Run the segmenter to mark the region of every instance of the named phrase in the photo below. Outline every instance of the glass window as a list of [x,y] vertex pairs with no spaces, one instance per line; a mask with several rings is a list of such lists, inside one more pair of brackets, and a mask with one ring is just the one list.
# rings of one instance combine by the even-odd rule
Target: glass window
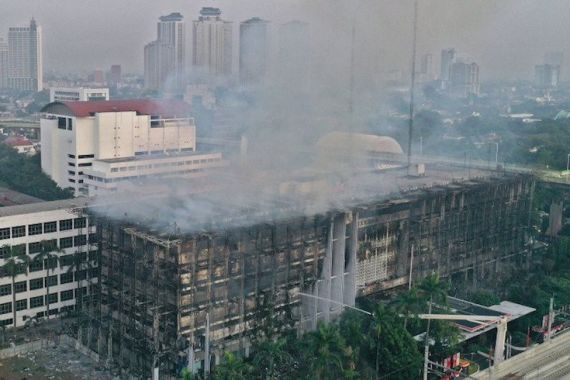
[[73,223],[72,219],[65,219],[67,220],[63,220],[59,221],[59,230],[62,231],[67,230],[71,230],[73,227]]
[[50,286],[57,286],[58,284],[58,277],[57,275],[53,275],[46,278],[49,285]]
[[13,323],[13,319],[11,317],[10,319],[2,320],[0,320],[0,326],[8,326],[12,324]]
[[86,226],[86,219],[85,217],[82,217],[74,219],[74,228],[85,228]]
[[74,236],[74,246],[76,247],[85,245],[87,241],[87,236],[85,235]]
[[30,300],[30,308],[35,308],[40,307],[44,305],[44,296],[39,296],[35,297],[31,297]]
[[27,281],[19,281],[21,282],[16,282],[14,285],[15,293],[19,293],[26,292],[27,290]]
[[43,225],[42,223],[38,223],[36,224],[32,224],[28,226],[28,235],[38,235],[43,233]]
[[73,282],[73,273],[71,272],[67,273],[64,273],[60,274],[60,284],[64,284]]
[[44,286],[44,280],[43,278],[39,278],[37,279],[33,279],[29,281],[29,286],[30,290],[34,290],[43,288]]
[[16,311],[26,310],[28,307],[28,300],[26,299],[22,299],[24,300],[20,300],[16,301],[15,305],[16,307]]
[[73,255],[65,255],[60,257],[60,264],[63,268],[63,266],[68,266],[72,265],[73,261]]
[[64,238],[61,238],[59,244],[60,248],[69,248],[73,246],[73,241],[72,237],[68,237]]
[[73,131],[73,119],[69,118],[67,120],[68,122],[67,129],[71,131],[72,129]]
[[43,244],[46,250],[51,251],[53,251],[57,249],[57,239],[53,239],[49,240],[43,241]]
[[57,118],[58,122],[58,129],[62,129],[65,130],[67,126],[67,119],[63,117],[59,117]]
[[30,263],[29,267],[29,271],[31,272],[35,272],[40,271],[44,269],[43,262],[42,260],[34,260]]
[[60,297],[61,301],[65,301],[73,299],[73,290],[66,290],[68,291],[63,291],[60,293]]
[[53,222],[48,222],[44,223],[44,233],[48,233],[57,232],[57,224],[54,220]]
[[0,314],[7,314],[12,312],[12,304],[13,303],[10,302],[6,303],[0,304]]
[[57,303],[59,298],[58,295],[58,293],[52,293],[51,295],[50,293],[48,297],[46,294],[46,302],[49,298],[49,304]]
[[10,248],[6,246],[2,246],[1,248],[0,246],[0,259],[8,259],[10,256]]
[[10,228],[1,228],[0,231],[0,240],[7,239],[11,238],[10,237]]
[[26,230],[25,226],[15,226],[17,227],[12,227],[12,238],[14,238],[26,236]]
[[11,284],[6,284],[8,285],[4,285],[0,286],[0,296],[3,296],[12,294],[11,289]]
[[36,242],[32,243],[29,243],[28,247],[28,251],[30,255],[33,254],[40,253],[42,248],[42,243],[40,242]]

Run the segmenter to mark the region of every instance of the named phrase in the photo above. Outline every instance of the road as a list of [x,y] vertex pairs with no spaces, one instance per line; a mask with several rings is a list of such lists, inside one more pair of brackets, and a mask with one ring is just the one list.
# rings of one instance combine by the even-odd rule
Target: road
[[530,379],[553,380],[570,379],[570,333],[566,332],[552,339],[551,343],[545,343],[535,346],[520,354],[493,367],[490,373],[488,369],[471,376],[475,379],[489,379],[498,380],[507,378],[510,375],[517,375],[521,379],[530,380]]

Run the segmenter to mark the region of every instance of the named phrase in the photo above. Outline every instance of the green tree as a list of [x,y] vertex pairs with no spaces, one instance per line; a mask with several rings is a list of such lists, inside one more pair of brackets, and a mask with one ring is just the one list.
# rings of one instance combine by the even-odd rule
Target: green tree
[[304,368],[306,378],[315,380],[334,379],[350,379],[356,377],[355,364],[355,354],[353,349],[347,345],[340,333],[338,327],[332,324],[328,324],[320,323],[316,331],[310,332],[304,336],[305,340],[305,345],[303,355],[304,363],[306,368]]
[[213,373],[212,380],[247,380],[251,379],[252,368],[249,364],[245,362],[239,357],[230,352],[226,352],[222,361],[219,365],[217,365]]
[[404,315],[404,328],[407,328],[407,323],[409,318],[420,313],[424,302],[418,293],[417,288],[413,288],[408,291],[400,293],[395,301],[395,305],[396,309],[400,314]]
[[2,248],[7,259],[2,267],[3,272],[7,275],[11,277],[13,322],[15,328],[17,327],[16,300],[15,278],[20,274],[26,273],[29,261],[29,257],[25,255],[25,247],[21,246],[14,246],[4,245]]
[[294,368],[295,360],[291,354],[286,349],[286,340],[282,338],[275,341],[265,341],[254,347],[253,364],[259,378],[272,379],[279,379],[291,373]]

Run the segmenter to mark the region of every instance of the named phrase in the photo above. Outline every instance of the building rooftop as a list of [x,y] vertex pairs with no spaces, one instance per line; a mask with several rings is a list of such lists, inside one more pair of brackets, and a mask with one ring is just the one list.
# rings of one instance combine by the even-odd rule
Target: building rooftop
[[200,12],[200,15],[203,16],[219,16],[221,15],[221,11],[219,8],[211,7],[203,7]]
[[43,201],[39,200],[33,203],[23,204],[5,207],[0,207],[0,218],[10,216],[26,214],[31,214],[40,212],[44,212],[60,210],[79,209],[87,207],[91,199],[89,198],[73,198],[73,199],[50,201]]
[[0,207],[7,207],[17,205],[31,204],[34,203],[43,202],[41,199],[9,189],[8,188],[0,187]]
[[51,114],[64,115],[78,117],[91,117],[98,113],[119,112],[135,112],[141,115],[159,116],[163,118],[177,118],[188,117],[191,112],[190,105],[182,101],[174,100],[167,100],[163,101],[147,99],[139,99],[137,100],[122,100],[100,101],[76,101],[54,102],[50,103],[42,108],[41,112]]
[[24,136],[9,136],[2,142],[5,144],[12,147],[25,146],[31,146],[34,144]]
[[183,19],[183,17],[181,13],[177,12],[174,12],[170,14],[165,16],[162,16],[158,19],[162,22],[171,22],[182,21]]

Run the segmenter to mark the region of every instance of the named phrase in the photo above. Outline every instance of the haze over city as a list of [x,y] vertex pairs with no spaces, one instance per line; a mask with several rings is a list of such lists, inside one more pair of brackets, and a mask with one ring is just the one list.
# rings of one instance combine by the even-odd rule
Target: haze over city
[[43,379],[82,380],[334,380],[570,379],[570,149],[569,2],[565,0],[222,0],[218,1],[82,0],[0,0],[0,380]]
[[[45,29],[45,56],[46,70],[84,72],[93,67],[104,68],[116,61],[123,62],[125,72],[142,72],[141,50],[145,43],[153,37],[157,15],[167,14],[173,11],[181,12],[188,21],[195,19],[201,6],[214,6],[222,8],[225,19],[237,22],[245,20],[253,14],[270,21],[275,25],[295,19],[314,22],[319,33],[337,32],[346,33],[350,30],[351,13],[355,12],[358,27],[366,32],[367,49],[384,49],[386,68],[393,69],[409,66],[409,48],[411,41],[412,2],[408,0],[362,1],[243,0],[239,1],[174,1],[102,0],[95,2],[68,0],[45,1],[41,0],[3,0],[0,24],[25,23],[33,14]],[[442,47],[454,47],[466,52],[486,68],[481,74],[483,79],[519,79],[532,73],[526,62],[540,60],[542,50],[561,50],[570,55],[570,50],[565,45],[565,37],[570,31],[567,21],[570,5],[566,0],[506,0],[498,1],[476,0],[435,0],[420,2],[418,52],[436,51]]]

